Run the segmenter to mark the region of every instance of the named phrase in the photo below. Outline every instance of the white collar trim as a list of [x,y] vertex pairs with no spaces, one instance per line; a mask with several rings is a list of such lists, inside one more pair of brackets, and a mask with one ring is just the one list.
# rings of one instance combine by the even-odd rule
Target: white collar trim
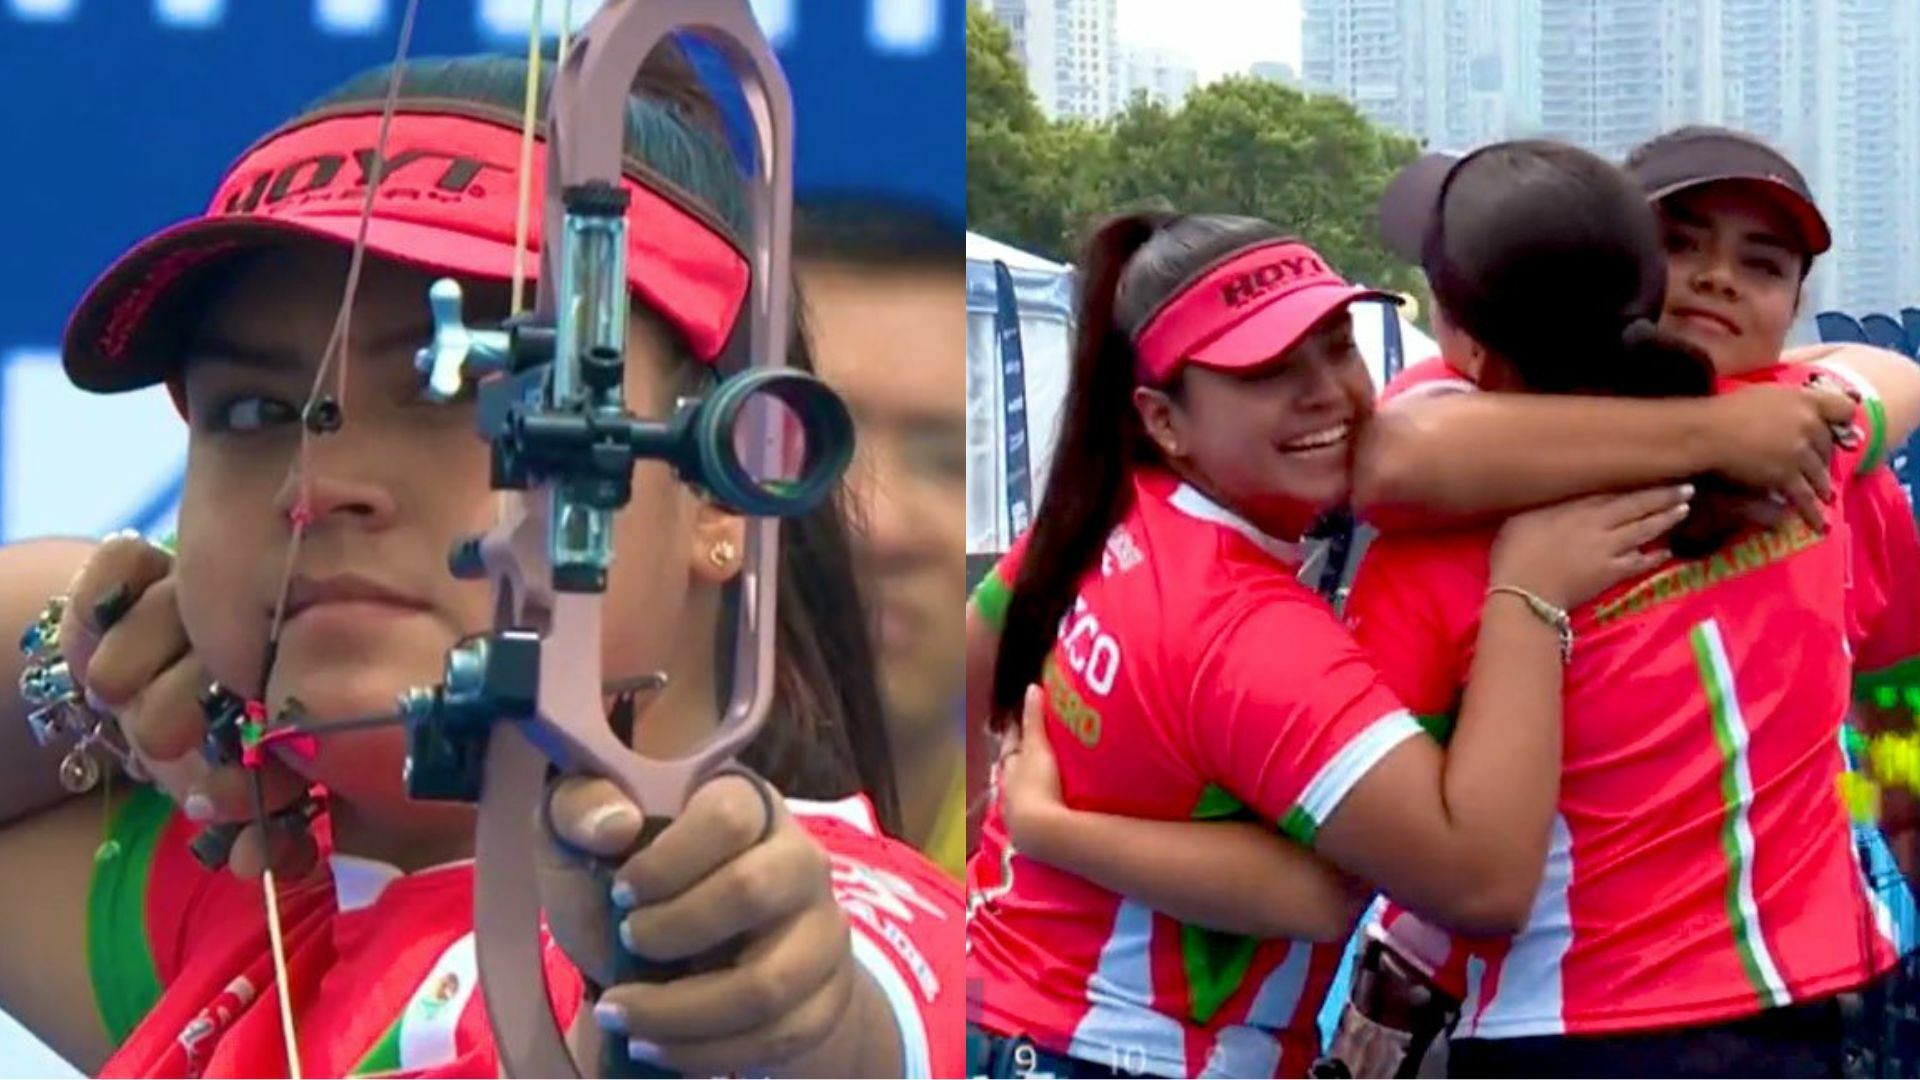
[[391,864],[370,858],[335,853],[329,859],[338,910],[343,913],[361,910],[372,906],[392,883],[404,877],[422,875],[469,864],[472,860],[459,860],[426,868],[409,875]]
[[1169,501],[1173,508],[1194,518],[1223,526],[1241,534],[1270,555],[1283,562],[1298,565],[1304,558],[1299,544],[1280,539],[1264,532],[1234,512],[1219,504],[1190,484],[1182,481]]

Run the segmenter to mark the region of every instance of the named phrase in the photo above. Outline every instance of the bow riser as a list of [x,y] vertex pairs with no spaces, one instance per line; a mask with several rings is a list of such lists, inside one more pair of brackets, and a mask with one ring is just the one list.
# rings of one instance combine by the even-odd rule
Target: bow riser
[[[652,820],[678,815],[696,786],[729,762],[760,733],[772,704],[779,519],[749,518],[730,700],[718,731],[691,756],[660,763],[637,756],[610,728],[602,702],[602,597],[615,507],[582,505],[566,485],[547,481],[528,491],[505,493],[502,525],[484,546],[502,612],[524,627],[530,614],[540,614],[540,671],[534,716],[494,732],[489,744],[476,842],[476,939],[481,979],[503,1069],[510,1076],[580,1076],[544,987],[537,857],[549,764],[610,779]],[[544,237],[534,321],[555,326],[555,353],[544,405],[550,410],[620,414],[619,368],[626,358],[627,290],[622,237],[581,203],[619,190],[629,99],[643,63],[677,31],[693,33],[718,47],[734,67],[755,120],[757,153],[749,198],[754,230],[748,328],[754,369],[785,369],[790,322],[791,106],[786,80],[744,0],[691,0],[649,5],[632,0],[605,5],[574,41],[556,78],[549,107]],[[770,477],[782,471],[783,443],[775,409],[762,409],[746,443],[747,471]],[[602,573],[556,576],[555,556]]]

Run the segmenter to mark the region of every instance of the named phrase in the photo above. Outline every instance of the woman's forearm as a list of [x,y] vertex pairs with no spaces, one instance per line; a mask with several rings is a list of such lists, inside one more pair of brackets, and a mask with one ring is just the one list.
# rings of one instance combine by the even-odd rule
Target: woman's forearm
[[[1292,938],[1324,942],[1342,941],[1350,934],[1368,892],[1363,886],[1271,828],[1250,822],[1184,822],[1133,818],[1053,806],[1021,823],[1021,854],[1054,865],[1188,924],[1263,939]],[[1234,887],[1220,887],[1220,867],[1233,867]]]
[[[1484,607],[1472,665],[1457,724],[1448,744],[1441,796],[1456,832],[1486,854],[1481,890],[1507,921],[1524,922],[1544,868],[1560,777],[1563,674],[1558,639],[1519,597],[1503,593],[1490,596]],[[1541,769],[1514,769],[1515,760],[1554,763]]]
[[1316,833],[1314,849],[1408,907],[1441,923],[1469,933],[1511,934],[1526,924],[1543,867],[1559,781],[1562,670],[1556,633],[1516,598],[1498,593],[1485,603],[1469,683],[1456,727],[1445,750],[1423,738],[1407,739],[1370,768]]
[[0,548],[0,827],[43,809],[68,797],[58,781],[58,763],[70,747],[39,747],[25,723],[28,708],[18,692],[19,677],[27,661],[16,646],[20,633],[39,615],[49,598],[62,592],[95,547],[91,541],[52,539],[21,542]]
[[1423,398],[1383,408],[1366,426],[1356,459],[1354,495],[1356,510],[1378,527],[1396,529],[1462,524],[1598,492],[1680,479],[1710,470],[1713,464],[1705,399],[1637,400],[1469,392]]
[[[867,972],[856,963],[851,996],[831,1031],[810,1049],[787,1061],[771,1065],[769,1071],[752,1075],[791,1077],[896,1077],[904,1074],[904,1054],[898,1022],[885,995]],[[567,1044],[577,1063],[598,1063],[604,1053],[607,1036],[593,1021],[592,1002],[583,1003],[567,1033]]]

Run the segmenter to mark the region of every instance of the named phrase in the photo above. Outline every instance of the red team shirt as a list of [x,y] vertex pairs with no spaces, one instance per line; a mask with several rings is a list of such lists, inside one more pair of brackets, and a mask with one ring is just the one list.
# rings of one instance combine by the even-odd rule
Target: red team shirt
[[[1135,478],[1133,506],[1109,537],[1100,567],[1087,575],[1045,669],[1048,721],[1066,802],[1080,809],[1167,821],[1250,814],[1307,843],[1363,774],[1419,728],[1321,598],[1293,579],[1300,555],[1163,471],[1147,470]],[[1136,1073],[1176,1076],[1303,1076],[1319,1049],[1316,1015],[1340,960],[1341,946],[1241,938],[1191,927],[1066,872],[1026,859],[1011,847],[997,804],[987,812],[981,847],[968,866],[969,1018],[996,1033],[1027,1036],[1049,1050]],[[976,606],[992,620],[1001,613],[1023,549],[1018,543],[977,593]]]
[[[187,849],[196,829],[159,792],[142,788],[119,815],[95,876],[90,903],[89,958],[97,1004],[118,1048],[100,1075],[133,1077],[284,1076],[288,1073],[260,886],[200,866]],[[472,921],[474,875],[470,861],[404,875],[383,864],[335,855],[319,879],[282,889],[280,906],[303,1070],[309,1076],[467,1077],[499,1074],[477,974]],[[954,883],[910,849],[880,835],[869,803],[859,797],[828,803],[787,800],[788,808],[831,857],[834,889],[851,926],[855,958],[882,989],[900,1026],[906,1076],[958,1076],[963,1058],[960,972],[962,920]],[[583,980],[550,939],[542,956],[550,1002],[564,1031],[582,1003]]]
[[[1544,877],[1525,930],[1510,939],[1459,939],[1391,904],[1370,929],[1464,1000],[1456,1038],[1602,1033],[1712,1023],[1846,990],[1892,965],[1888,913],[1866,888],[1834,779],[1844,768],[1837,733],[1847,714],[1855,644],[1913,655],[1911,604],[1901,613],[1858,545],[1865,535],[1914,533],[1905,499],[1890,478],[1855,481],[1861,451],[1835,457],[1836,488],[1849,492],[1825,539],[1794,518],[1771,530],[1749,532],[1702,561],[1669,564],[1574,611],[1576,647],[1566,674],[1562,785]],[[1489,532],[1381,536],[1368,550],[1346,609],[1355,635],[1411,710],[1442,725],[1458,706],[1470,666],[1488,574]],[[1472,384],[1436,361],[1414,367],[1386,396],[1472,389]],[[1776,368],[1754,379],[1800,379],[1805,369]],[[1834,622],[1851,597],[1859,605],[1843,629]]]

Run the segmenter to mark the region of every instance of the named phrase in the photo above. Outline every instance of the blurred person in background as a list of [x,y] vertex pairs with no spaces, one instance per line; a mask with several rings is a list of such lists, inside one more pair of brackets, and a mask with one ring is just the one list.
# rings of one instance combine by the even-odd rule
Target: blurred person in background
[[856,423],[858,455],[849,476],[865,526],[855,533],[877,616],[882,683],[906,837],[957,878],[963,873],[965,798],[961,719],[965,584],[965,332],[963,232],[959,225],[929,213],[872,199],[803,206],[794,245],[824,377],[848,403]]

